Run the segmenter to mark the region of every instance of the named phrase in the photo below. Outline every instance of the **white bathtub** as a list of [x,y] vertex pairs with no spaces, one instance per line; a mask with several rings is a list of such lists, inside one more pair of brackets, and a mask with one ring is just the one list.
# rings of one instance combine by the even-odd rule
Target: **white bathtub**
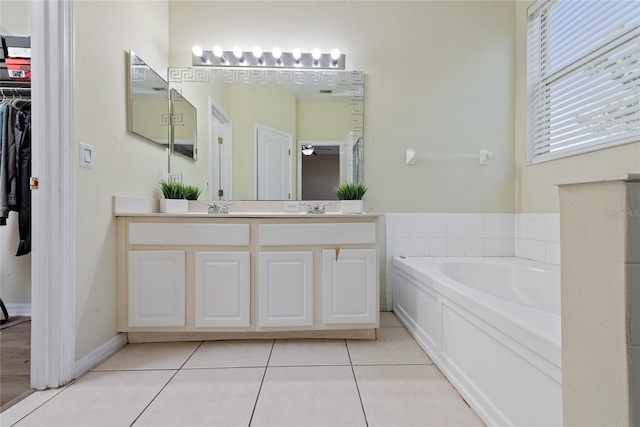
[[394,312],[440,369],[487,425],[545,426],[562,425],[560,286],[560,274],[558,266],[515,258],[467,258],[395,257],[393,261],[393,292]]

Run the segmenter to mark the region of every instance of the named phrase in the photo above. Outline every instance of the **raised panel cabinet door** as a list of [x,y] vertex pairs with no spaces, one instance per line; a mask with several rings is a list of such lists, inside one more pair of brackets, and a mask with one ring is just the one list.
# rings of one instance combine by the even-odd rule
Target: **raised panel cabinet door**
[[133,327],[158,327],[185,326],[185,251],[175,250],[177,251],[128,251],[128,326]]
[[250,315],[250,252],[195,252],[195,327],[249,327],[251,322]]
[[322,251],[323,267],[323,323],[330,324],[349,324],[376,323],[379,309],[378,296],[377,265],[377,255],[375,249],[351,249],[335,250],[331,249]]
[[258,300],[258,323],[260,327],[303,326],[313,326],[313,254],[309,251],[295,251],[293,252],[259,252]]

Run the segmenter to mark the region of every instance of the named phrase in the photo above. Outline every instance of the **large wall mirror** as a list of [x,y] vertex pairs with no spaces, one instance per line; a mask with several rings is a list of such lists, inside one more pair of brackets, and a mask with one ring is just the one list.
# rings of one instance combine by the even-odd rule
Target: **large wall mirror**
[[207,167],[206,175],[211,185],[211,198],[226,200],[276,200],[299,199],[308,200],[335,199],[335,189],[341,182],[362,182],[363,174],[364,136],[363,129],[364,73],[351,71],[279,70],[272,69],[258,70],[204,67],[200,68],[169,68],[168,79],[170,88],[191,101],[198,113],[197,136],[202,152],[207,144],[208,156],[200,156],[199,167]]
[[[149,140],[168,148],[173,152],[196,160],[197,153],[196,112],[195,107],[178,92],[169,90],[169,84],[159,73],[154,70],[139,56],[134,51],[129,51],[129,62],[128,125],[129,131]],[[169,126],[170,118],[173,126]]]

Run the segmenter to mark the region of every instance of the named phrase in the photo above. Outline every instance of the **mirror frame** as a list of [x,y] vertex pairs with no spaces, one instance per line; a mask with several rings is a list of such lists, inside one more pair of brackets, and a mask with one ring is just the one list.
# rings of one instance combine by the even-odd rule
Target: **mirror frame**
[[360,71],[329,70],[253,69],[233,69],[217,67],[205,67],[189,68],[172,67],[168,68],[168,85],[174,84],[199,82],[210,83],[237,83],[260,84],[299,85],[348,86],[351,93],[350,105],[351,119],[351,128],[354,148],[358,149],[357,157],[360,162],[356,182],[363,182],[363,178],[364,112],[364,72]]
[[[132,50],[128,50],[128,77],[127,81],[128,85],[128,99],[127,124],[128,131],[147,140],[155,143],[167,149],[170,145],[170,139],[169,135],[170,129],[168,124],[169,118],[169,83],[158,73],[153,69],[139,56]],[[165,91],[166,95],[163,100],[166,105],[166,113],[162,114],[161,120],[162,126],[166,128],[166,134],[167,144],[159,142],[148,135],[146,135],[134,127],[134,90],[133,86],[135,81],[156,81],[160,82],[166,87]],[[138,68],[134,66],[146,65],[146,68]]]
[[[170,139],[170,154],[180,154],[195,161],[197,160],[197,108],[179,92],[173,88],[169,88],[170,103],[170,109],[171,123],[169,141]],[[193,122],[192,125],[193,129],[191,155],[189,155],[189,150],[182,150],[183,144],[177,144],[175,128],[177,126],[183,126],[186,124],[184,121],[182,116],[176,113],[176,102],[183,102],[186,107],[192,109]]]

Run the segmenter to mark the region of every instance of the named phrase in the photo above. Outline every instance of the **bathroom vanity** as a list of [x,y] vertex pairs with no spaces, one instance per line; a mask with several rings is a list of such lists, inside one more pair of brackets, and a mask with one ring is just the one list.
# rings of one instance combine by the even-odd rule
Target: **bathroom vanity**
[[118,251],[118,331],[128,332],[131,342],[170,340],[299,337],[374,338],[379,322],[378,215],[329,213],[324,215],[278,212],[265,213],[251,212],[211,215],[203,211],[181,214],[141,213],[117,213]]

